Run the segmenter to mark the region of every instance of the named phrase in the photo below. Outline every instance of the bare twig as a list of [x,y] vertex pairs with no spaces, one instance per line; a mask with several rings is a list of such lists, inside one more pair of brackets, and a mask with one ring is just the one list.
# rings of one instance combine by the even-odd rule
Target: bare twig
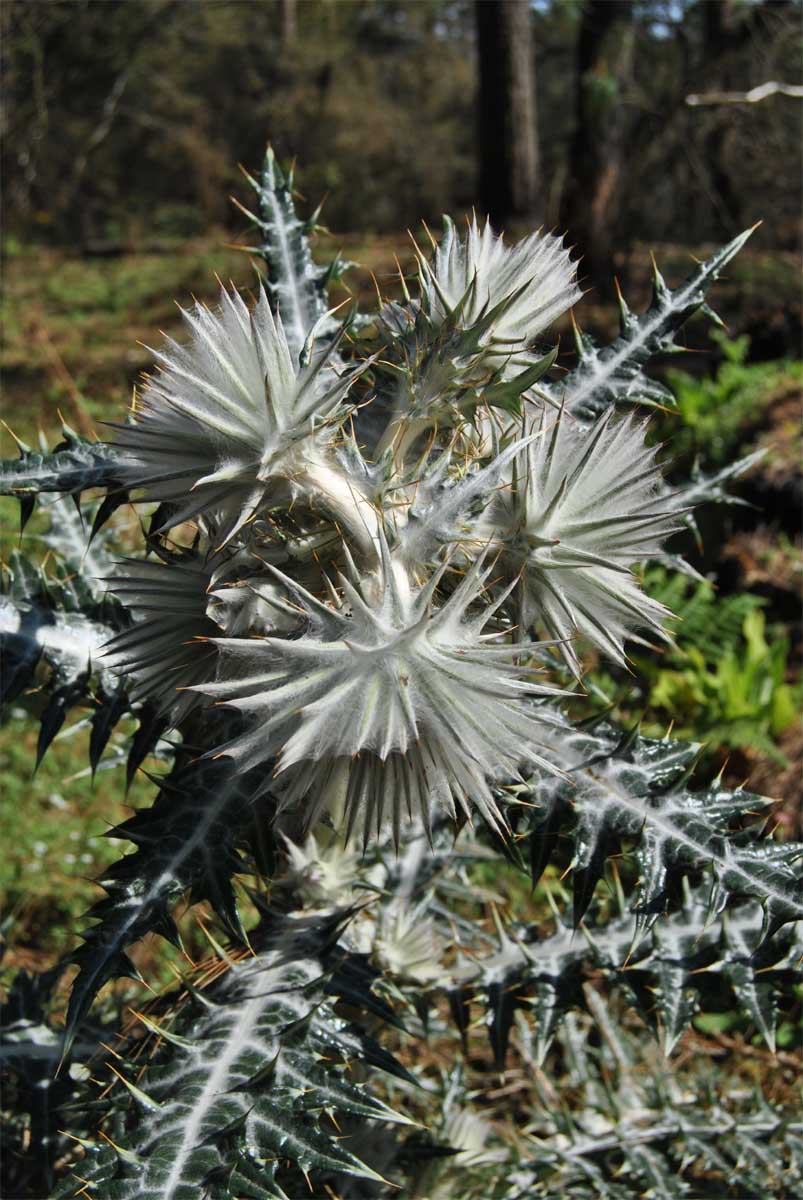
[[795,98],[803,98],[803,86],[790,84],[774,81],[769,81],[744,92],[735,92],[719,91],[687,95],[685,101],[688,106],[740,104],[751,104],[760,102],[775,94],[779,94]]

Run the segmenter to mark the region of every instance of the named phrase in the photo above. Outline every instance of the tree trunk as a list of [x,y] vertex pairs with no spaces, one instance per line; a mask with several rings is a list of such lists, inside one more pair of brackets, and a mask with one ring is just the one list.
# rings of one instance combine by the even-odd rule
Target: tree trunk
[[288,47],[294,46],[297,40],[297,5],[296,0],[280,0],[281,24],[281,38],[283,46]]
[[531,221],[537,213],[539,197],[539,163],[536,113],[534,51],[529,0],[475,0],[479,58],[479,123],[480,195],[482,208],[499,228],[511,221]]
[[561,220],[582,253],[586,273],[601,292],[609,294],[613,285],[613,253],[618,231],[617,213],[624,172],[629,122],[622,96],[630,81],[634,48],[634,33],[631,0],[589,0],[584,6],[576,50],[575,130],[570,148],[569,175],[561,209]]
[[[706,127],[703,139],[703,161],[708,169],[712,194],[722,222],[724,236],[733,236],[742,228],[741,205],[738,187],[734,186],[727,164],[731,159],[728,149],[729,134],[732,127],[732,117],[726,108],[705,113],[702,122]],[[703,58],[705,81],[702,91],[717,88],[726,91],[750,85],[740,72],[734,73],[732,50],[740,43],[732,0],[708,0],[703,9],[704,23]]]

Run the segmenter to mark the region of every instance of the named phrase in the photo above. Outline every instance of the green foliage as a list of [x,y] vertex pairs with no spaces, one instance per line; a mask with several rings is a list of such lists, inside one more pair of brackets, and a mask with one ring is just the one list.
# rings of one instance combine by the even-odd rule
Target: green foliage
[[721,468],[739,450],[750,427],[762,422],[775,393],[786,384],[794,388],[800,376],[801,365],[783,362],[749,364],[747,360],[750,344],[748,336],[731,339],[721,331],[715,331],[710,335],[723,357],[714,377],[696,376],[677,370],[669,370],[666,377],[677,407],[677,418],[667,417],[660,423],[657,436],[666,438],[673,460],[687,460],[696,456],[709,468]]
[[676,644],[683,649],[694,648],[708,655],[708,661],[713,662],[721,655],[735,650],[741,641],[744,621],[748,616],[761,610],[765,601],[751,593],[720,595],[709,581],[659,567],[649,567],[645,573],[645,586],[650,594],[671,609],[677,620],[674,630]]
[[739,648],[730,647],[721,654],[707,653],[694,646],[687,649],[682,665],[660,670],[650,692],[649,703],[655,709],[676,716],[678,736],[688,736],[690,719],[694,721],[695,730],[716,745],[754,747],[783,764],[784,759],[774,746],[774,739],[792,724],[799,709],[800,687],[787,684],[789,643],[786,637],[774,637],[769,645],[766,639],[764,614],[756,610],[744,617]]
[[[655,734],[672,723],[674,737],[700,739],[712,747],[755,748],[782,765],[785,760],[774,742],[794,721],[801,701],[801,684],[789,683],[790,645],[788,637],[773,630],[767,639],[761,598],[747,593],[719,597],[710,583],[681,574],[671,574],[662,568],[652,568],[646,573],[645,586],[651,595],[672,610],[678,618],[674,644],[658,659],[639,653],[632,656],[643,694],[644,729]],[[632,686],[600,671],[592,676],[591,686],[630,711]]]

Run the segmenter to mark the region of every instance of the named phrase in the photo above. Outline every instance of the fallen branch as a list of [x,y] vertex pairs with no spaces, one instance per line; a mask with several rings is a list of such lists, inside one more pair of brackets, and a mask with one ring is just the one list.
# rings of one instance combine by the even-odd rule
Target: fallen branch
[[689,106],[695,106],[729,104],[751,104],[760,102],[776,94],[803,99],[803,86],[772,81],[768,81],[745,92],[713,92],[687,95],[685,103]]

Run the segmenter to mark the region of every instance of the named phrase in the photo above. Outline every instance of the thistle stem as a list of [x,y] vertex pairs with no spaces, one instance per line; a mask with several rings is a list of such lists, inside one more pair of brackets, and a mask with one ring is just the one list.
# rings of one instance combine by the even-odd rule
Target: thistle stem
[[375,455],[378,460],[386,451],[392,448],[398,461],[403,461],[411,447],[420,436],[433,425],[433,420],[429,417],[408,418],[404,419],[404,413],[389,423],[375,451]]
[[345,527],[360,553],[371,559],[378,558],[379,519],[374,506],[343,473],[324,461],[308,461],[303,470],[296,479],[296,483],[307,492],[315,505],[325,508],[336,521]]

